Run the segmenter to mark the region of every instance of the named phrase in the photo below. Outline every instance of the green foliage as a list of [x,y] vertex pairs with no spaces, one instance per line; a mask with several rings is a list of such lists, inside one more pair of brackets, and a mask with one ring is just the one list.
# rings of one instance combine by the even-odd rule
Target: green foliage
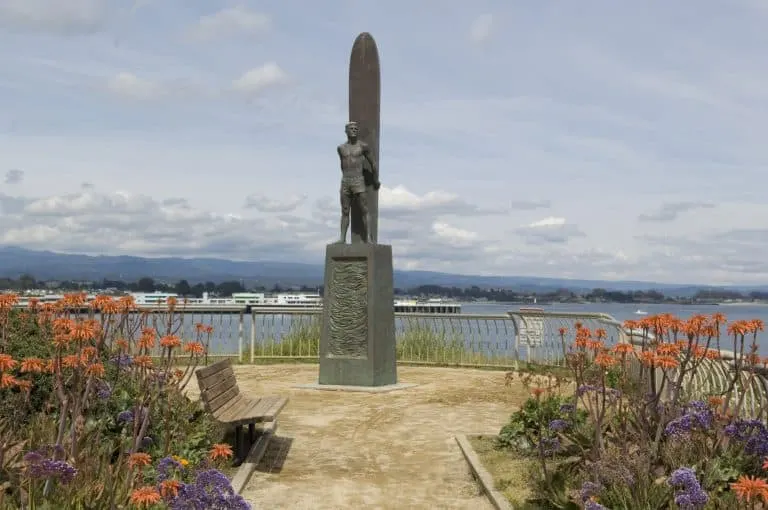
[[[131,330],[136,335],[147,327],[138,314],[122,318],[137,321],[129,327],[125,320],[112,323],[125,325],[123,329],[63,313],[59,316],[68,329],[57,350],[54,344],[53,315],[41,318],[29,312],[7,309],[0,316],[4,354],[11,356],[17,365],[4,371],[32,384],[30,393],[14,388],[0,391],[0,508],[19,508],[22,501],[29,501],[29,509],[78,509],[126,508],[131,491],[141,484],[155,486],[157,481],[153,465],[164,457],[178,456],[191,466],[211,466],[207,458],[213,444],[222,441],[224,430],[198,403],[189,399],[182,390],[197,365],[187,354],[187,370],[176,370],[177,359],[166,357],[159,366],[137,365],[134,361],[149,350],[138,346],[137,336],[119,346],[116,338],[126,338]],[[55,459],[77,469],[73,482],[62,483],[47,475],[31,475],[29,469],[34,461],[23,458],[32,451],[41,459]],[[21,361],[27,358],[60,360],[68,356],[76,365],[52,364],[54,373],[19,373]],[[143,468],[131,468],[128,459],[134,453],[147,453],[153,464]],[[162,334],[149,328],[150,334],[156,342]],[[111,331],[114,336],[107,339],[101,336],[101,331]],[[76,338],[74,331],[87,332]],[[87,370],[101,368],[92,374]]]
[[556,394],[550,394],[542,397],[527,399],[520,409],[511,415],[509,422],[503,426],[496,440],[496,447],[502,449],[512,449],[524,452],[530,452],[539,442],[541,435],[546,429],[549,423],[557,419],[567,419],[571,427],[577,427],[585,422],[585,415],[584,411],[563,412],[562,406],[573,404],[573,400]]
[[[7,323],[3,325],[4,343],[3,348],[5,354],[9,354],[15,359],[33,358],[46,359],[52,357],[55,347],[49,342],[41,341],[42,326],[28,312],[21,310],[11,310],[7,318]],[[53,380],[51,374],[40,374],[36,379],[36,383],[31,389],[29,395],[15,388],[0,389],[0,416],[19,426],[26,426],[34,414],[42,411],[46,408],[53,390]]]

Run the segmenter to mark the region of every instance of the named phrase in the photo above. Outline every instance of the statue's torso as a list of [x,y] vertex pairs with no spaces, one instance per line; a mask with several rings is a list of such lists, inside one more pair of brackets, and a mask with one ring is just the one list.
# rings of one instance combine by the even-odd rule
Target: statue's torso
[[339,146],[339,152],[341,163],[342,176],[346,179],[349,178],[363,178],[363,166],[365,158],[364,153],[364,145],[359,142],[354,144],[346,143]]

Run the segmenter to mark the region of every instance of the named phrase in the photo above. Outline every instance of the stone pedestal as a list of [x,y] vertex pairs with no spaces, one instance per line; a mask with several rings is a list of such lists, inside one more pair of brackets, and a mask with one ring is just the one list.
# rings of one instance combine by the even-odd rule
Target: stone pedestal
[[320,354],[319,385],[362,386],[371,387],[397,384],[392,252],[391,246],[360,243],[350,244],[331,244],[326,248],[324,297]]

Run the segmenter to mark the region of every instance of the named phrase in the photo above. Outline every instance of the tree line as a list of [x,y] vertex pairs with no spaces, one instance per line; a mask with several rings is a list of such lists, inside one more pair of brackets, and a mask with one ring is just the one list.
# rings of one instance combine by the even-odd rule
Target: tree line
[[[700,289],[690,296],[684,297],[666,295],[658,290],[635,290],[621,291],[596,288],[588,291],[576,292],[565,288],[549,291],[501,288],[483,288],[476,286],[462,288],[454,286],[422,285],[406,289],[397,288],[394,293],[399,296],[438,297],[469,301],[480,300],[528,303],[535,297],[538,302],[584,302],[649,303],[714,302],[730,300],[763,301],[768,299],[768,292],[758,291],[743,293],[728,289]],[[192,284],[186,279],[168,283],[147,276],[131,282],[108,279],[97,281],[38,281],[30,274],[23,274],[18,279],[0,278],[0,289],[18,291],[47,288],[58,292],[77,291],[114,290],[120,292],[167,292],[190,297],[202,297],[205,292],[212,296],[229,296],[234,293],[251,291],[255,292],[276,293],[289,291],[313,292],[318,290],[322,293],[322,287],[299,286],[283,287],[278,284],[271,286],[250,286],[246,288],[242,281],[233,280],[220,282],[209,281]]]

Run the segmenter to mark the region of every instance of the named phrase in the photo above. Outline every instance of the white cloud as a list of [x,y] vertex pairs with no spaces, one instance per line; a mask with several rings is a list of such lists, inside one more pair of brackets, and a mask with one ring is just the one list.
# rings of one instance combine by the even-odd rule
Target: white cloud
[[432,230],[437,236],[446,240],[449,244],[458,245],[465,245],[474,241],[478,238],[478,234],[464,229],[458,228],[442,222],[435,222],[432,226]]
[[190,30],[190,34],[194,39],[207,41],[227,36],[238,35],[253,36],[262,34],[271,27],[271,20],[269,16],[263,13],[252,10],[244,6],[240,5],[223,9],[215,13],[201,17],[198,21]]
[[534,245],[543,244],[563,244],[568,243],[571,239],[586,236],[576,225],[567,223],[566,219],[562,217],[547,217],[533,222],[525,226],[517,229],[516,232],[526,243]]
[[108,89],[116,95],[126,98],[136,100],[151,100],[163,95],[163,89],[157,84],[151,81],[140,78],[133,74],[128,72],[120,72],[108,81]]
[[289,212],[293,211],[305,202],[307,198],[306,194],[288,196],[282,199],[278,199],[266,195],[258,194],[253,194],[246,197],[245,207],[255,209],[261,212]]
[[4,180],[4,184],[18,184],[23,180],[24,176],[24,171],[17,169],[11,169],[6,172]]
[[233,90],[242,93],[251,95],[260,93],[265,89],[277,85],[287,83],[288,76],[278,64],[274,62],[268,62],[263,65],[245,72],[241,77],[233,81],[232,86]]
[[493,15],[488,13],[481,15],[474,19],[470,26],[469,35],[470,40],[474,43],[481,43],[487,40],[492,35],[494,23]]
[[101,28],[106,16],[106,2],[101,0],[3,0],[0,3],[0,24],[11,30],[54,33],[63,35],[85,33],[91,33]]
[[695,202],[672,202],[664,203],[656,212],[648,214],[642,214],[637,218],[641,221],[650,222],[650,221],[659,222],[668,222],[676,220],[680,214],[698,209],[710,209],[716,206],[710,203],[693,201]]

